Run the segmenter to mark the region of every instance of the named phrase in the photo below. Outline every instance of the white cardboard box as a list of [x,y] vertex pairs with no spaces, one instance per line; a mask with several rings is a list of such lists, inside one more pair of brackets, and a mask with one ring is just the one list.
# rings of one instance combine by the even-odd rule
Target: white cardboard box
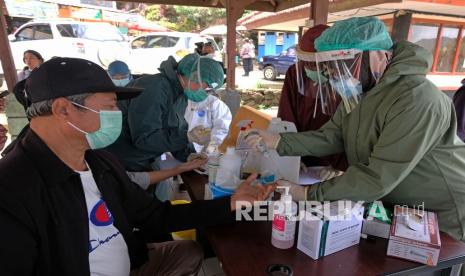
[[395,206],[394,213],[390,234],[388,246],[387,255],[409,260],[433,266],[437,264],[441,245],[438,223],[436,214],[432,212],[422,211],[422,216],[413,214],[419,212],[407,207]]
[[[323,220],[312,215],[310,212],[306,211],[306,217],[300,221],[299,226],[298,241],[297,248],[315,260],[319,258],[336,252],[357,244],[359,243],[362,224],[363,212],[364,208],[362,206],[354,211],[358,214],[357,215],[353,214],[348,215],[346,220]],[[332,210],[336,211],[337,207],[337,202],[333,202],[329,204]],[[336,212],[330,212],[334,214]]]

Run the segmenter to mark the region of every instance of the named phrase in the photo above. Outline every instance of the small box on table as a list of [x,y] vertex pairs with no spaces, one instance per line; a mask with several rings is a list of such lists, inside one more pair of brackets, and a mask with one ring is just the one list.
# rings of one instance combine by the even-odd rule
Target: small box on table
[[[357,244],[360,242],[360,237],[362,225],[364,207],[360,205],[358,208],[351,208],[351,210],[345,209],[343,213],[339,212],[339,217],[344,217],[344,219],[336,219],[320,218],[307,211],[305,216],[299,223],[298,243],[297,248],[315,260],[319,258],[336,252]],[[330,202],[330,214],[338,214],[338,201]]]
[[402,206],[395,206],[394,211],[393,222],[392,222],[388,246],[387,255],[401,258],[433,266],[437,264],[441,245],[440,236],[437,217],[435,213],[422,210],[418,210]]

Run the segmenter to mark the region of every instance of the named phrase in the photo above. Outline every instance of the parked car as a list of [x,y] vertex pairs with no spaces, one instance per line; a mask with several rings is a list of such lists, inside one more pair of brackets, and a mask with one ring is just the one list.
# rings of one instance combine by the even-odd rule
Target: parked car
[[114,26],[108,23],[81,22],[68,20],[36,21],[34,20],[23,25],[13,34],[9,35],[10,44],[16,69],[20,70],[25,66],[23,60],[23,52],[29,49],[36,50],[47,60],[54,56],[82,58],[92,61],[104,67],[116,59],[120,59],[125,60],[129,54],[129,49],[128,45],[120,31]]
[[285,75],[288,68],[296,62],[296,52],[295,45],[287,49],[278,55],[272,55],[264,56],[260,58],[259,65],[259,69],[263,71],[264,78],[268,80],[274,80],[280,75]]
[[128,61],[129,68],[133,74],[153,74],[158,72],[158,69],[162,61],[166,60],[169,56],[173,56],[178,61],[187,54],[194,52],[196,47],[195,43],[202,42],[211,42],[215,50],[215,60],[222,61],[221,52],[213,37],[199,34],[180,32],[155,32],[135,37],[130,43],[130,55]]

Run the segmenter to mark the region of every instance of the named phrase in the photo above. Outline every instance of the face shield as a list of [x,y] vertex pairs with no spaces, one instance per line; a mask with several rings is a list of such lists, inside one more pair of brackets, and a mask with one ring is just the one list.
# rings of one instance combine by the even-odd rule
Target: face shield
[[[320,104],[323,114],[333,114],[335,110],[336,97],[339,96],[344,107],[347,113],[350,113],[357,105],[362,94],[362,86],[360,80],[360,71],[362,59],[362,51],[354,49],[340,50],[320,52],[303,55],[298,58],[306,61],[307,66],[304,67],[305,75],[309,78],[313,80],[314,84],[317,88],[317,95],[315,99],[315,105]],[[303,95],[306,96],[305,92]]]
[[[314,98],[315,103],[312,117],[316,117],[319,105],[321,112],[326,115],[333,115],[337,107],[337,94],[341,97],[343,103],[347,110],[351,110],[358,102],[359,95],[361,94],[361,86],[358,80],[360,69],[362,51],[352,50],[320,52],[305,52],[297,48],[296,54],[298,60],[296,67],[298,77],[297,82],[298,90],[301,95]],[[313,82],[311,89],[305,89],[303,78],[298,76],[303,76],[309,79]]]

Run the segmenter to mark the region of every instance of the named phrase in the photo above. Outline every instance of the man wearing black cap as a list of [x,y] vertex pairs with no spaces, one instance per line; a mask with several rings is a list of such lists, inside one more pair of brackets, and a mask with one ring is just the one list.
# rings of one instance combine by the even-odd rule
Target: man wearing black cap
[[153,237],[163,233],[212,224],[225,223],[231,221],[231,211],[236,209],[236,202],[262,200],[271,192],[272,187],[265,189],[251,186],[252,178],[242,184],[231,198],[208,201],[200,201],[186,205],[173,206],[168,202],[163,203],[148,195],[129,180],[123,168],[113,156],[99,149],[107,146],[117,139],[121,128],[121,114],[116,105],[116,100],[138,96],[140,89],[116,87],[104,70],[94,63],[82,59],[58,58],[45,63],[31,74],[26,83],[26,97],[30,104],[27,110],[30,120],[30,129],[6,157],[0,160],[0,266],[1,275],[129,275],[130,271],[134,275],[187,275],[196,274],[200,267],[202,253],[194,241],[179,241],[146,245]]

